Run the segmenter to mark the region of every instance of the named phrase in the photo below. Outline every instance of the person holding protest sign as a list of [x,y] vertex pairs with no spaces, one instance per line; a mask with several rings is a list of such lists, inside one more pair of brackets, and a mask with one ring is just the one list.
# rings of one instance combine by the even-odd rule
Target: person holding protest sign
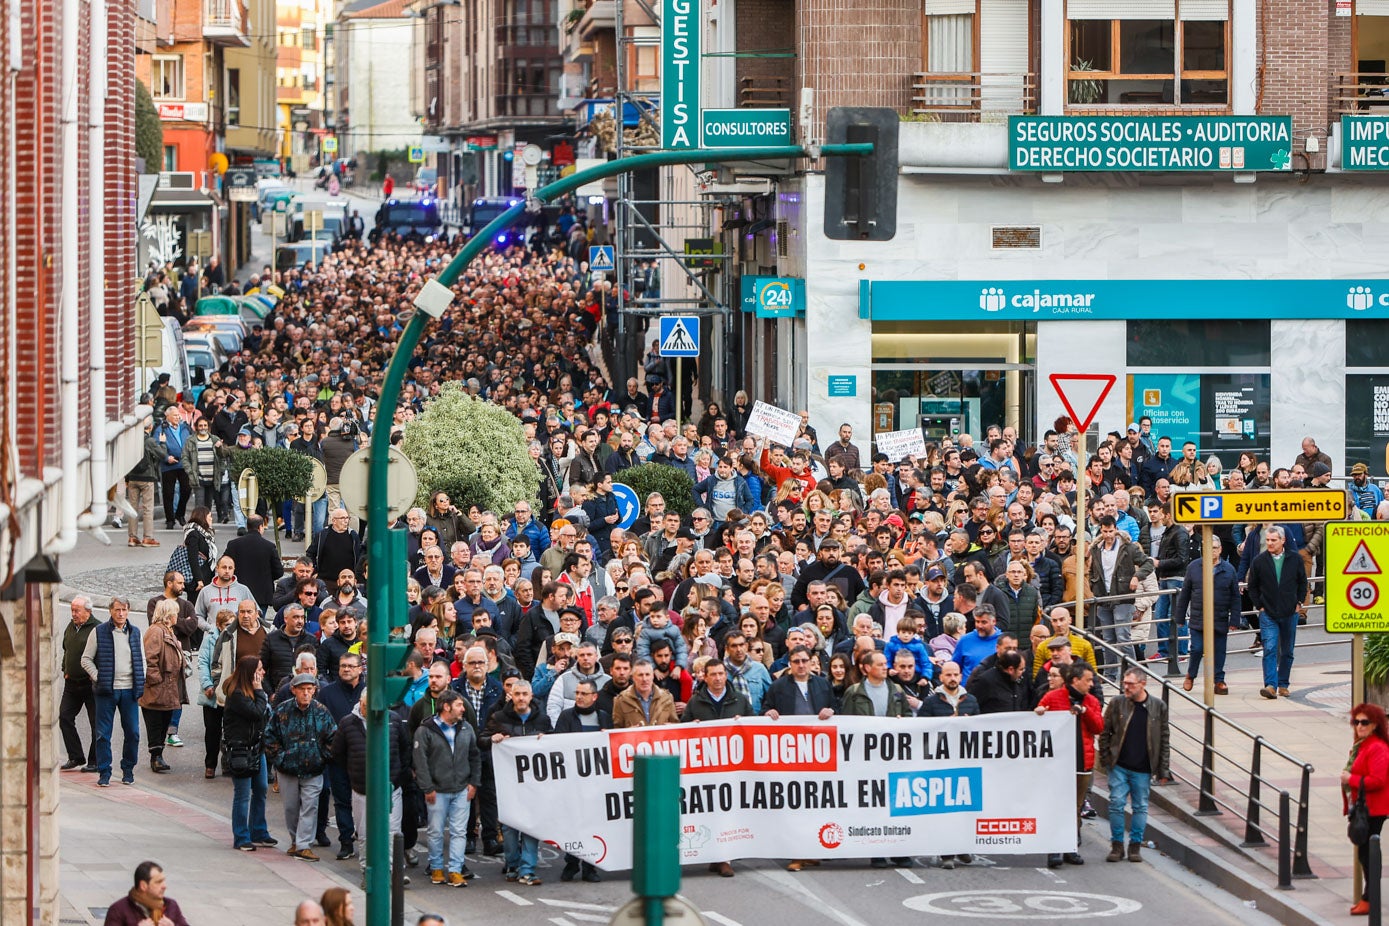
[[[512,683],[508,702],[492,711],[485,726],[485,734],[494,745],[513,736],[536,736],[552,731],[549,719],[533,702],[531,683],[519,678]],[[538,838],[503,824],[505,852],[504,877],[508,882],[534,886],[542,883],[536,872],[538,860]]]
[[655,685],[655,667],[649,659],[639,659],[633,666],[631,674],[632,684],[613,700],[613,726],[619,729],[676,723],[678,719],[674,698],[663,688]]
[[[906,694],[902,688],[888,680],[888,663],[885,655],[875,649],[861,655],[857,664],[863,680],[846,689],[841,710],[844,715],[900,718],[913,716],[922,703]],[[910,856],[891,857],[873,857],[870,863],[872,868],[911,868],[914,864]]]
[[[561,711],[554,725],[554,732],[558,734],[588,732],[612,729],[612,720],[610,714],[598,708],[598,685],[593,677],[584,677],[573,685],[573,705]],[[601,877],[593,864],[580,860],[567,852],[564,858],[565,864],[560,876],[560,881],[571,882],[578,875],[586,882],[600,882]]]
[[827,720],[835,714],[833,690],[827,679],[811,673],[812,650],[804,646],[795,646],[788,654],[788,671],[773,682],[764,701],[764,714],[774,720],[780,719],[781,715],[800,716],[815,716],[822,720]]
[[[1090,691],[1094,684],[1095,672],[1084,663],[1071,663],[1062,674],[1064,685],[1043,695],[1035,711],[1039,715],[1052,711],[1069,711],[1077,718],[1076,775],[1076,802],[1077,850],[1079,845],[1080,815],[1092,782],[1095,757],[1094,737],[1104,730],[1104,721],[1099,702]],[[1064,863],[1084,865],[1084,858],[1077,852],[1049,854],[1047,862],[1049,868],[1059,867]]]

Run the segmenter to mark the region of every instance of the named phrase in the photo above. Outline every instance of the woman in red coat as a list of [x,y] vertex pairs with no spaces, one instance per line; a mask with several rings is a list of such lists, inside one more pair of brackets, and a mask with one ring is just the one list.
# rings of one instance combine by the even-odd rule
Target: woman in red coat
[[[1375,704],[1361,703],[1351,711],[1354,740],[1346,767],[1340,776],[1343,796],[1343,811],[1347,815],[1363,784],[1369,818],[1371,836],[1379,834],[1389,813],[1389,722],[1383,709]],[[1356,848],[1362,871],[1368,872],[1368,842]],[[1351,909],[1351,915],[1368,915],[1370,908],[1368,901],[1362,897]]]
[[[1063,677],[1065,684],[1043,696],[1034,711],[1039,715],[1051,711],[1068,711],[1077,717],[1077,786],[1076,793],[1077,851],[1079,845],[1080,814],[1092,782],[1095,757],[1094,737],[1103,731],[1104,723],[1099,701],[1090,691],[1094,683],[1094,672],[1087,664],[1077,662],[1066,666]],[[1053,869],[1065,863],[1084,865],[1083,857],[1076,851],[1062,854],[1049,854],[1047,865]]]

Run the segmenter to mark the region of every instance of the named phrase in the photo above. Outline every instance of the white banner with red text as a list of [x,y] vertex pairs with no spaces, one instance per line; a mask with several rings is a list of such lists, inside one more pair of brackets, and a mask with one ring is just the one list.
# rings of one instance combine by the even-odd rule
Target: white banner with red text
[[632,865],[633,776],[638,756],[669,753],[681,757],[681,858],[689,864],[756,858],[851,858],[973,853],[1028,854],[1074,851],[1077,838],[1074,796],[1076,763],[1075,718],[1067,713],[1010,713],[962,718],[763,718],[509,739],[492,747],[501,821],[607,870],[625,870]]

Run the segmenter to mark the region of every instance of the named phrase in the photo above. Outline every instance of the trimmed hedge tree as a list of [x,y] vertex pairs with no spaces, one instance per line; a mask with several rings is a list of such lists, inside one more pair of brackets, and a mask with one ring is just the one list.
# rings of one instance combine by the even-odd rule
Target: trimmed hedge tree
[[447,383],[427,406],[421,416],[406,424],[401,449],[416,467],[420,486],[417,503],[423,508],[432,492],[445,490],[458,508],[465,511],[471,505],[505,515],[520,501],[535,501],[539,484],[539,470],[528,452],[528,443],[520,421],[503,407],[470,396],[456,383]]
[[623,470],[615,477],[615,481],[625,484],[635,491],[644,508],[646,497],[652,492],[659,492],[665,499],[667,510],[677,512],[683,517],[688,517],[695,507],[693,495],[693,481],[685,472],[672,466],[652,463],[647,463]]
[[229,470],[232,475],[234,496],[236,482],[248,468],[256,474],[258,495],[266,501],[269,512],[269,519],[277,549],[280,545],[277,516],[280,506],[287,500],[303,498],[311,488],[313,480],[312,458],[302,453],[284,448],[260,448],[233,451]]

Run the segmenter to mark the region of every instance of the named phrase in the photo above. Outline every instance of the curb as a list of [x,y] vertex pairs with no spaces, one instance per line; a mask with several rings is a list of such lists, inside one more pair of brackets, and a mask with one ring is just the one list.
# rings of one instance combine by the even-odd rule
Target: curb
[[[1294,892],[1281,890],[1266,881],[1270,874],[1261,867],[1256,871],[1247,870],[1240,862],[1247,863],[1247,855],[1226,834],[1218,832],[1188,810],[1178,805],[1154,788],[1150,797],[1150,807],[1158,807],[1173,819],[1158,820],[1150,814],[1146,834],[1157,850],[1234,897],[1254,904],[1255,908],[1274,917],[1287,926],[1325,926],[1327,917],[1308,908],[1296,900]],[[1173,824],[1189,827],[1233,850],[1239,857],[1234,860],[1218,856],[1209,850],[1193,844],[1177,832]],[[1095,786],[1091,791],[1091,801],[1100,818],[1106,819],[1109,807],[1108,791]]]

